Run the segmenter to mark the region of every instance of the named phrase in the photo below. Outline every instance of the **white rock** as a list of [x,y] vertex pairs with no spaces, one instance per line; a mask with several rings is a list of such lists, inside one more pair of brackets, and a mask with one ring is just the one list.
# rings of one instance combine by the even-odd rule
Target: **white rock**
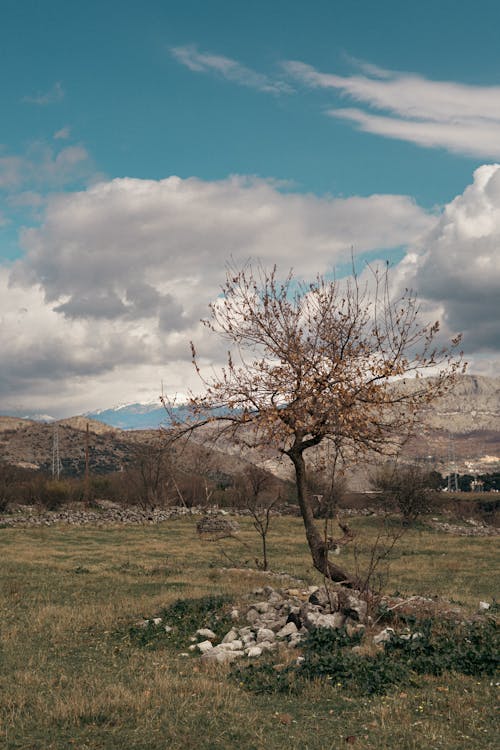
[[276,649],[278,645],[276,641],[272,642],[267,641],[263,641],[259,643],[259,647],[264,651],[271,651]]
[[164,627],[165,632],[168,633],[172,632],[173,628],[172,626],[166,625]]
[[278,631],[276,635],[281,638],[283,638],[297,634],[298,630],[294,622],[290,622],[287,624]]
[[351,595],[348,597],[348,605],[351,610],[357,613],[360,622],[364,622],[367,614],[367,602],[356,597]]
[[157,618],[153,618],[152,621],[154,625],[158,625],[161,624],[162,620],[162,618],[158,617]]
[[373,637],[373,640],[376,645],[382,644],[390,641],[395,632],[393,628],[388,627],[383,630],[379,633]]
[[257,644],[262,643],[260,642],[266,641],[273,642],[275,639],[275,633],[271,630],[267,628],[259,628],[257,632],[257,636],[256,638]]
[[213,646],[211,642],[212,641],[206,640],[196,644],[196,646],[202,654],[213,649]]
[[207,661],[212,661],[221,664],[230,662],[236,659],[241,656],[245,656],[243,651],[238,652],[227,650],[221,650],[213,649],[204,653],[201,658]]
[[310,629],[316,626],[316,623],[320,615],[318,612],[310,611],[306,613],[305,617],[305,621],[304,623],[307,628]]
[[216,634],[211,630],[207,628],[201,628],[196,631],[197,635],[209,640],[215,640],[216,638]]
[[253,604],[254,608],[261,614],[266,613],[270,610],[270,605],[267,601],[263,601]]
[[197,648],[197,644],[192,644],[188,647],[189,651],[193,651]]
[[222,640],[222,643],[228,643],[233,641],[237,639],[238,637],[238,632],[233,627],[224,637]]
[[338,612],[333,614],[324,614],[318,615],[315,623],[316,627],[321,627],[335,629],[342,627],[345,621],[345,616]]
[[230,614],[231,620],[236,621],[239,619],[239,612],[237,609],[233,609]]
[[490,603],[484,601],[480,601],[479,604],[479,611],[483,611],[482,612],[489,610],[491,605],[490,604]]
[[253,646],[247,649],[247,654],[248,658],[254,658],[258,657],[262,655],[262,648],[258,646]]

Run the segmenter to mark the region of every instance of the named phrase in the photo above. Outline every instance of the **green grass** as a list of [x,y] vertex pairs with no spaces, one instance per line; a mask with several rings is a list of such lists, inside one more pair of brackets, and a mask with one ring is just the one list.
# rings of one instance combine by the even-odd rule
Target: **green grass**
[[[495,688],[491,679],[449,674],[438,678],[418,677],[411,688],[397,689],[383,697],[353,697],[343,687],[320,681],[309,683],[299,695],[255,695],[229,678],[226,667],[209,667],[197,659],[179,656],[179,647],[162,647],[149,651],[129,638],[129,628],[137,619],[154,615],[178,599],[223,595],[237,602],[255,586],[270,582],[263,572],[221,569],[231,564],[221,553],[222,548],[233,561],[253,563],[260,550],[250,522],[242,520],[242,537],[251,549],[229,539],[217,544],[197,541],[194,519],[183,519],[152,527],[0,529],[2,580],[0,601],[0,748],[30,750],[119,750],[213,750],[217,748],[330,750],[352,743],[355,747],[375,749],[463,748],[469,750],[495,746],[497,734],[492,707]],[[494,539],[455,537],[420,528],[410,529],[393,552],[386,589],[410,594],[441,595],[461,602],[472,613],[480,599],[492,600],[497,557]],[[269,538],[271,567],[313,583],[320,579],[311,566],[299,518],[274,519]],[[357,533],[358,564],[365,564],[376,530],[373,518],[352,520]],[[354,565],[351,550],[345,552],[345,567]]]

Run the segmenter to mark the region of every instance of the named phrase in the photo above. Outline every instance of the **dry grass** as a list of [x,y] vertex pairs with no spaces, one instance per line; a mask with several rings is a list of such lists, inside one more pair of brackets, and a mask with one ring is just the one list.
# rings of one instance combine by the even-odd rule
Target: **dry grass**
[[[224,593],[236,600],[270,579],[256,570],[222,570],[228,563],[216,544],[198,542],[193,521],[186,519],[152,527],[0,529],[0,542],[3,569],[1,599],[0,745],[8,750],[124,749],[133,750],[241,748],[245,750],[296,748],[319,750],[343,747],[347,738],[359,748],[482,748],[495,746],[495,726],[490,709],[494,688],[489,681],[455,676],[421,680],[416,687],[384,697],[355,699],[344,693],[342,687],[313,683],[300,695],[254,696],[228,679],[225,668],[210,668],[167,647],[150,652],[130,643],[126,629],[139,617],[152,615],[176,599]],[[393,554],[389,590],[450,596],[474,610],[479,599],[491,598],[495,553],[492,539],[464,539],[416,528],[410,531]],[[272,567],[312,582],[319,579],[311,568],[299,519],[275,519],[269,538]],[[253,560],[260,552],[249,522],[242,522],[242,538],[253,547],[250,551],[233,539],[223,543],[225,552],[236,561]],[[361,519],[352,524],[359,532],[361,558],[365,558],[375,531],[371,519]]]

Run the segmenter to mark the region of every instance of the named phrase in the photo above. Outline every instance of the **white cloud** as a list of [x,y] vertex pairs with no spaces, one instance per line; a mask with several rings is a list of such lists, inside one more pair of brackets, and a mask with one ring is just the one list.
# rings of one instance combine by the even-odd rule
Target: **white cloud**
[[268,266],[276,262],[283,273],[292,265],[306,280],[348,258],[351,244],[359,252],[410,244],[406,257],[393,271],[394,288],[409,286],[417,290],[425,318],[441,319],[446,336],[463,330],[465,353],[477,371],[491,372],[491,362],[500,362],[500,324],[497,310],[500,289],[500,165],[486,165],[475,172],[473,183],[437,216],[429,216],[405,196],[380,195],[342,199],[280,192],[271,181],[235,177],[217,182],[172,177],[162,180],[119,179],[98,184],[81,192],[49,197],[41,227],[24,231],[22,240],[27,255],[8,271],[0,268],[0,343],[3,363],[0,378],[0,411],[23,403],[27,409],[69,413],[136,399],[138,395],[159,393],[161,379],[167,393],[183,392],[199,385],[190,363],[189,339],[194,339],[207,365],[223,361],[225,344],[203,331],[198,319],[207,314],[208,303],[216,298],[229,256],[239,265],[249,258],[258,259]]
[[37,94],[23,97],[22,102],[43,106],[56,103],[62,100],[65,96],[65,92],[60,82],[56,82],[47,92],[38,92]]
[[9,404],[30,401],[37,409],[61,411],[65,404],[74,403],[70,411],[134,399],[142,387],[153,392],[163,378],[166,392],[184,391],[197,383],[190,362],[189,339],[195,338],[200,355],[210,363],[224,360],[225,344],[205,335],[198,320],[207,314],[208,303],[217,296],[230,255],[238,265],[251,257],[271,266],[275,261],[284,271],[292,266],[307,279],[349,257],[351,244],[359,252],[379,247],[391,248],[418,237],[436,221],[405,196],[377,195],[365,198],[334,199],[280,192],[272,182],[238,177],[215,182],[173,177],[158,181],[122,179],[101,183],[81,192],[49,197],[42,226],[24,231],[21,240],[27,255],[12,267],[10,287],[6,286],[5,271],[0,292],[0,344],[5,362],[0,387],[0,411]]
[[97,175],[92,159],[83,145],[67,145],[61,148],[56,148],[42,141],[38,141],[30,144],[25,152],[21,154],[10,154],[0,157],[0,189],[13,194],[20,189],[30,189],[35,187],[41,190],[59,189],[76,181],[88,182],[94,180]]
[[299,61],[288,61],[283,64],[288,74],[310,87],[336,91],[370,107],[388,113],[381,115],[358,108],[329,108],[328,114],[334,117],[348,119],[355,123],[364,131],[412,142],[427,147],[442,147],[454,152],[483,157],[500,157],[500,86],[476,86],[447,81],[432,81],[416,74],[390,71],[367,65],[361,66],[365,74],[345,77],[318,71],[311,66]]
[[54,132],[53,138],[56,140],[66,140],[70,137],[71,133],[70,127],[66,126]]
[[447,205],[435,227],[414,246],[398,269],[399,284],[416,288],[426,307],[442,319],[445,331],[451,333],[462,332],[464,350],[480,361],[485,352],[498,352],[500,348],[500,317],[499,313],[500,285],[500,165],[483,165],[475,171],[473,183],[460,195]]
[[246,67],[237,61],[227,57],[199,51],[195,45],[185,45],[187,46],[172,47],[170,51],[173,57],[179,62],[189,68],[192,72],[211,73],[219,75],[226,79],[235,83],[269,93],[290,93],[293,89],[289,84],[281,80],[275,79]]

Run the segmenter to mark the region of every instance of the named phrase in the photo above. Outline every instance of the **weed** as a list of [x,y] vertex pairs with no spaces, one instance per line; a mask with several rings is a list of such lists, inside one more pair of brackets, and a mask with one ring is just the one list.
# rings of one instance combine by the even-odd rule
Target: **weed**
[[235,667],[233,674],[240,684],[257,693],[296,691],[308,681],[321,679],[332,685],[343,688],[353,695],[383,695],[395,687],[410,684],[414,681],[414,674],[439,676],[445,671],[453,671],[472,676],[493,675],[499,667],[499,647],[498,630],[495,622],[460,624],[444,623],[435,624],[431,619],[421,623],[418,631],[393,636],[382,651],[372,656],[356,653],[352,649],[361,642],[362,634],[356,633],[351,638],[344,629],[335,630],[318,628],[310,632],[304,646],[302,662],[278,670],[269,662],[247,668]]
[[[212,595],[194,599],[178,599],[170,606],[162,610],[159,617],[161,621],[155,624],[153,620],[149,620],[146,626],[140,625],[135,625],[130,628],[129,633],[131,640],[137,645],[148,648],[159,648],[163,646],[172,645],[176,647],[185,648],[189,639],[199,628],[204,627],[211,629],[216,635],[222,637],[230,627],[231,621],[224,608],[229,602],[229,597]],[[165,626],[169,626],[172,630],[166,633]]]

